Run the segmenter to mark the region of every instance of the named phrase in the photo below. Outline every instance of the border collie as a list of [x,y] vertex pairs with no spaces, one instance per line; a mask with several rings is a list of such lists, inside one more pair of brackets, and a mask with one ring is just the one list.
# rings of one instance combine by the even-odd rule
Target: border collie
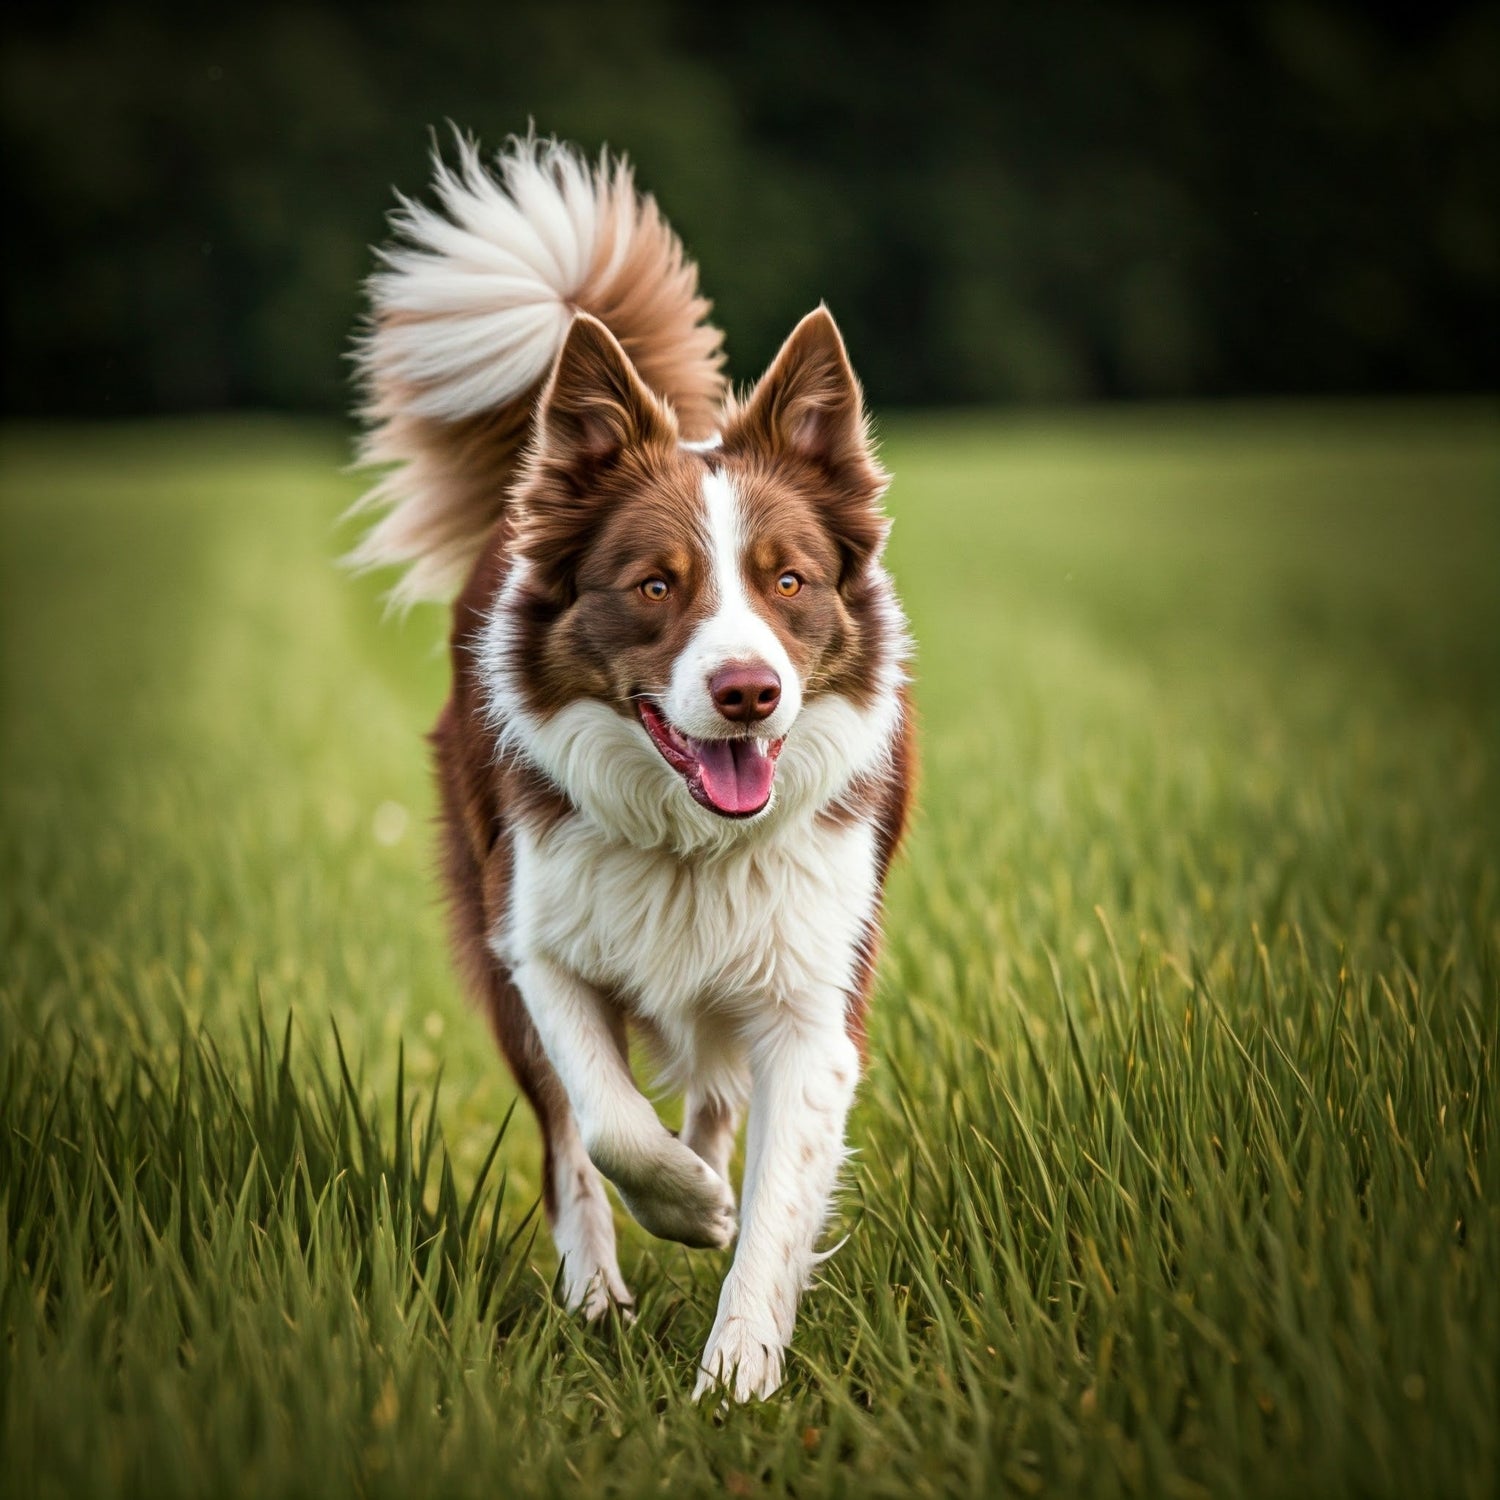
[[[381,513],[354,556],[361,565],[406,567],[394,598],[452,597],[451,694],[432,733],[456,958],[538,1120],[545,1144],[544,1193],[567,1303],[592,1317],[633,1300],[618,1265],[607,1178],[637,1221],[653,1234],[694,1247],[735,1247],[695,1388],[749,1400],[775,1391],[844,1153],[844,1125],[861,1067],[884,880],[906,819],[913,757],[905,623],[880,558],[889,523],[860,389],[833,318],[822,306],[798,324],[761,380],[740,400],[726,390],[721,342],[680,242],[623,162],[530,138],[512,140],[490,166],[465,142],[455,168],[436,163],[436,209],[403,199],[369,288],[373,311],[357,352],[367,397],[364,461],[386,471],[361,506]],[[667,1088],[685,1094],[682,1132],[668,1130],[631,1075],[630,1035],[643,1038]],[[738,1221],[729,1160],[748,1103],[742,1198]]]

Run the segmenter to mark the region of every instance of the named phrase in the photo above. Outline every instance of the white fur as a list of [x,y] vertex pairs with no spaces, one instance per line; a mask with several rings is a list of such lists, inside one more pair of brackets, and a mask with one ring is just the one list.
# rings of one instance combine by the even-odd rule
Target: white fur
[[788,733],[801,707],[803,689],[784,646],[766,619],[754,607],[746,591],[743,573],[744,534],[739,497],[723,469],[706,474],[702,483],[704,541],[711,568],[712,612],[696,630],[675,663],[662,705],[670,722],[682,732],[700,739],[721,738],[731,731],[710,696],[709,683],[714,674],[729,664],[762,665],[772,668],[781,682],[781,695],[775,712],[755,726],[757,735],[776,740]]
[[519,139],[496,159],[496,172],[487,170],[474,143],[460,140],[457,171],[435,162],[435,183],[442,213],[405,198],[392,223],[404,243],[381,253],[385,267],[371,278],[370,293],[378,319],[362,361],[412,388],[404,408],[413,414],[453,421],[504,405],[544,376],[561,347],[573,315],[570,303],[586,281],[599,247],[600,191],[594,171],[575,151],[552,142]]
[[616,1043],[609,1015],[595,990],[550,957],[538,953],[513,966],[513,974],[546,1051],[565,1088],[589,1159],[614,1182],[635,1218],[653,1234],[695,1245],[723,1248],[733,1237],[735,1229],[733,1191],[698,1155],[664,1128],[646,1097],[638,1091]]
[[403,198],[391,221],[398,242],[380,253],[381,267],[368,282],[373,318],[356,351],[372,426],[361,447],[361,465],[388,469],[353,507],[353,513],[383,513],[348,559],[359,569],[406,565],[390,596],[403,607],[422,599],[448,597],[469,570],[484,528],[464,508],[447,467],[412,430],[411,417],[455,422],[518,400],[548,373],[562,347],[576,307],[628,252],[637,227],[633,181],[625,164],[601,158],[596,167],[558,141],[514,138],[487,169],[474,142],[459,139],[456,169],[434,160],[437,209]]
[[554,1126],[551,1142],[553,1161],[553,1189],[556,1212],[552,1230],[563,1272],[564,1304],[571,1310],[582,1309],[590,1322],[602,1316],[611,1304],[628,1308],[633,1300],[619,1269],[612,1211],[599,1174],[588,1155],[570,1114]]
[[[669,850],[645,849],[617,841],[586,818],[572,818],[555,825],[540,842],[524,830],[517,830],[510,923],[496,947],[526,993],[524,967],[541,956],[558,971],[544,974],[549,1004],[577,1010],[587,1003],[570,993],[556,993],[564,973],[592,988],[622,995],[657,1035],[667,1085],[683,1089],[699,1079],[704,1063],[731,1099],[744,1091],[732,1081],[743,1065],[745,1043],[768,1011],[796,1016],[802,1007],[850,985],[854,950],[875,899],[875,835],[871,824],[809,824],[794,839],[747,839],[739,850],[687,862]],[[610,1081],[615,1075],[602,1028],[595,1028],[597,1054],[580,1060],[581,1066]],[[584,1137],[589,1136],[588,1112],[574,1099]],[[574,1083],[553,1058],[571,1099]],[[537,1023],[550,1055],[549,1021]],[[578,1078],[579,1089],[597,1087]]]
[[796,1021],[764,1027],[750,1051],[753,1082],[744,1184],[744,1226],[700,1365],[695,1397],[722,1384],[736,1400],[768,1397],[781,1382],[784,1350],[791,1340],[797,1305],[818,1258],[814,1252],[844,1155],[844,1126],[858,1076],[859,1056],[844,1027],[842,996],[830,994]]
[[[870,821],[821,819],[859,777],[883,767],[898,727],[906,642],[903,622],[883,570],[871,563],[889,648],[869,707],[832,694],[805,701],[785,649],[746,595],[738,496],[718,471],[704,485],[704,539],[712,570],[714,607],[676,664],[664,706],[673,722],[690,734],[712,709],[706,678],[727,660],[764,660],[782,676],[782,705],[766,723],[784,742],[770,808],[753,820],[724,820],[695,802],[639,724],[600,702],[581,701],[543,719],[524,706],[514,623],[528,564],[517,561],[478,643],[498,752],[523,757],[564,791],[577,812],[540,834],[516,827],[510,916],[491,944],[512,973],[577,1116],[579,1141],[647,1228],[692,1243],[720,1244],[733,1230],[734,1198],[725,1178],[735,1122],[748,1095],[750,1107],[739,1245],[700,1366],[698,1393],[722,1386],[737,1399],[768,1396],[781,1381],[784,1355],[843,1155],[844,1124],[858,1074],[858,1057],[844,1027],[860,942],[878,901],[876,831]],[[568,1296],[628,1299],[586,1186],[560,1237]],[[664,1085],[689,1091],[684,1139],[671,1137],[635,1086],[620,1050],[607,994],[624,1005],[655,1045]]]
[[[511,922],[495,947],[513,974],[576,1112],[587,1151],[648,1230],[692,1244],[725,1244],[733,1231],[733,1195],[721,1174],[727,1161],[727,1139],[679,1141],[667,1133],[621,1061],[599,992],[622,993],[657,1044],[663,1084],[738,1103],[750,1074],[751,1096],[741,1239],[701,1365],[699,1393],[723,1382],[737,1399],[768,1396],[779,1383],[799,1296],[807,1283],[843,1152],[844,1123],[858,1074],[858,1058],[843,1026],[857,943],[876,902],[874,831],[870,824],[814,824],[797,839],[748,842],[740,852],[701,862],[621,844],[584,818],[558,824],[542,841],[518,833]],[[582,1257],[580,1277],[595,1267]]]
[[737,1073],[731,1077],[732,1088],[725,1089],[721,1080],[700,1078],[689,1085],[686,1092],[682,1138],[726,1183],[730,1176],[730,1162],[744,1101],[740,1094],[740,1079]]

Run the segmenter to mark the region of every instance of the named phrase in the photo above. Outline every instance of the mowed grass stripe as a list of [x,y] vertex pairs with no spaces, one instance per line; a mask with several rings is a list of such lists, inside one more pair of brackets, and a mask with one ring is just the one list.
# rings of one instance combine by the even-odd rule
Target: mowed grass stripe
[[3,440],[0,655],[4,910],[0,932],[0,1311],[6,1487],[14,1494],[796,1493],[1490,1494],[1498,1467],[1500,1261],[1494,1070],[1500,1023],[1500,589],[1500,433],[1485,407],[1244,407],[891,421],[893,564],[915,623],[925,756],[921,816],[890,890],[889,942],[833,1255],[807,1303],[784,1396],[722,1421],[685,1401],[724,1263],[626,1234],[625,1263],[641,1300],[635,1326],[584,1329],[557,1311],[538,1208],[536,1138],[484,1033],[449,978],[432,883],[423,731],[443,693],[440,612],[382,623],[377,588],[336,574],[337,516],[356,491],[338,433],[274,421],[11,432]]

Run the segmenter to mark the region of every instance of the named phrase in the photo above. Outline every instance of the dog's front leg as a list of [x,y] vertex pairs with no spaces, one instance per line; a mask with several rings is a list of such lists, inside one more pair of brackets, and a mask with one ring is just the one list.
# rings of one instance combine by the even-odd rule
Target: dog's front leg
[[595,990],[563,966],[543,957],[531,957],[515,969],[513,976],[544,1048],[567,1093],[588,1156],[601,1173],[614,1183],[631,1214],[653,1235],[698,1247],[724,1248],[735,1236],[734,1197],[731,1188],[691,1149],[664,1127],[650,1103],[637,1089],[622,1050],[617,1016]]
[[844,1126],[859,1072],[858,1051],[845,1032],[843,994],[831,994],[816,1021],[787,1013],[751,1050],[752,1084],[742,1199],[742,1228],[735,1258],[722,1289],[717,1316],[702,1359],[694,1398],[722,1384],[736,1400],[768,1397],[781,1383],[784,1351],[790,1342],[799,1298],[810,1278],[815,1252],[843,1156]]

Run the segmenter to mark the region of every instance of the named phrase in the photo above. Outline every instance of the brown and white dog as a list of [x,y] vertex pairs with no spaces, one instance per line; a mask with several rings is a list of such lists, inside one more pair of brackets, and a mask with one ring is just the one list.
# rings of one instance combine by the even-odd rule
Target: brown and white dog
[[[746,399],[730,399],[695,267],[623,162],[590,164],[564,145],[516,139],[489,168],[464,144],[457,170],[437,165],[438,211],[404,201],[372,287],[372,321],[359,353],[369,397],[366,461],[391,467],[366,502],[385,512],[355,556],[366,565],[407,564],[398,600],[457,592],[451,636],[452,692],[433,734],[458,961],[539,1121],[545,1143],[544,1190],[568,1303],[594,1316],[632,1297],[621,1276],[605,1177],[648,1231],[691,1246],[727,1247],[737,1236],[729,1163],[742,1108],[749,1102],[741,1224],[696,1388],[761,1398],[775,1390],[843,1156],[845,1122],[861,1065],[884,879],[907,814],[912,754],[904,621],[882,563],[884,474],[873,457],[860,390],[831,315],[808,314]],[[646,1038],[667,1087],[685,1093],[684,1130],[672,1134],[633,1081],[626,1047],[631,1030]]]

